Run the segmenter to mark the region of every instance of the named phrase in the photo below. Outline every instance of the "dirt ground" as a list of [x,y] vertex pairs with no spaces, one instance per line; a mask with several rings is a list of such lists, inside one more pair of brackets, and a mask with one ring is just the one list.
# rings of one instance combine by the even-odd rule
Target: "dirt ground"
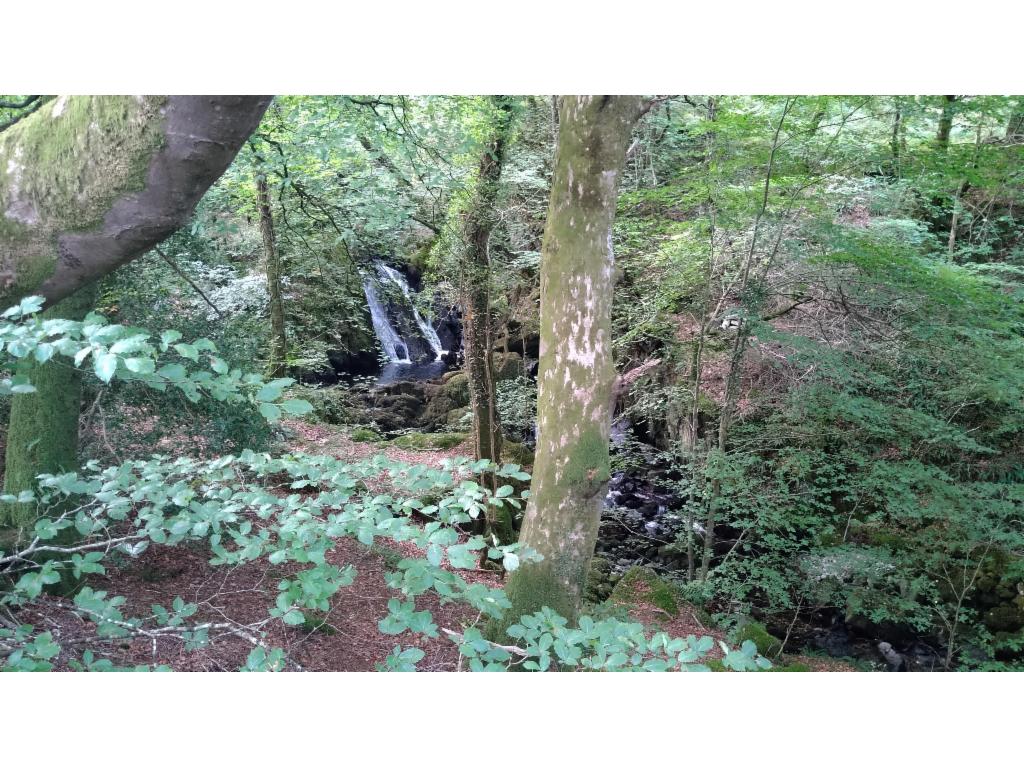
[[[290,669],[314,671],[373,671],[397,645],[422,648],[426,655],[417,667],[423,671],[457,671],[460,660],[456,645],[443,635],[433,640],[408,632],[393,637],[379,632],[378,623],[387,613],[387,601],[401,594],[386,587],[387,555],[345,538],[330,551],[328,561],[337,566],[353,565],[357,573],[355,581],[331,598],[329,612],[295,628],[274,619],[266,624],[266,645],[285,649]],[[177,595],[201,607],[189,622],[235,622],[243,625],[265,620],[277,596],[277,582],[302,567],[292,563],[274,566],[263,560],[229,568],[211,566],[205,546],[162,547],[153,545],[137,559],[120,558],[102,577],[90,577],[90,587],[126,597],[125,616],[149,615],[153,604],[168,606]],[[107,656],[117,665],[164,664],[177,671],[234,671],[243,665],[253,646],[249,639],[214,630],[209,647],[187,651],[182,640],[170,637],[140,638],[119,643]],[[95,628],[70,612],[64,599],[48,598],[20,618],[50,631],[64,649],[55,666],[66,669],[69,656],[77,656],[77,647]],[[382,450],[379,445],[351,442],[340,429],[288,421],[291,450],[331,455],[345,459],[360,459]],[[631,617],[676,636],[706,635],[725,640],[722,632],[703,624],[692,609],[685,605],[677,618],[641,601],[631,609]],[[437,594],[417,597],[417,608],[430,610],[438,627],[458,632],[479,618],[473,609],[461,603],[443,603]],[[437,465],[445,458],[470,454],[466,444],[447,450],[415,451],[386,446],[384,452],[396,460]],[[853,669],[837,661],[791,656],[783,663],[802,662],[816,671],[845,671]],[[503,577],[492,570],[461,570],[463,579],[499,587]],[[412,544],[388,544],[404,556],[421,555]],[[716,645],[713,656],[722,656]]]

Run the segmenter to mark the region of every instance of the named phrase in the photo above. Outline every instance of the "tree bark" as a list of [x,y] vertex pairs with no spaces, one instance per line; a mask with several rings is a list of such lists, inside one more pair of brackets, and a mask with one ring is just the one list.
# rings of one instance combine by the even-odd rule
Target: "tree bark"
[[958,97],[953,95],[947,95],[943,97],[942,109],[939,121],[936,137],[936,145],[942,152],[948,149],[953,121],[954,110],[953,109]]
[[[462,292],[463,296],[463,341],[473,423],[474,452],[477,459],[487,459],[497,463],[501,461],[502,431],[496,405],[496,395],[492,361],[492,322],[490,300],[491,284],[489,241],[494,221],[501,172],[512,123],[512,103],[507,97],[496,97],[497,117],[491,136],[481,154],[474,193],[469,203],[463,226]],[[501,516],[497,509],[490,509],[486,520],[488,533],[496,536],[503,543],[511,543],[515,538],[510,516]],[[483,482],[496,491],[496,481],[492,473],[486,473]]]
[[894,111],[892,131],[890,143],[892,170],[892,176],[899,179],[901,175],[901,142],[903,130],[903,121],[902,98],[894,97]]
[[228,166],[246,138],[256,127],[271,98],[266,96],[61,96],[0,134],[0,306],[5,307],[30,294],[43,295],[51,304],[70,295],[160,242],[185,223],[204,193]]
[[632,129],[648,104],[634,96],[565,96],[560,100],[558,143],[547,222],[542,247],[539,385],[538,404],[539,435],[533,483],[519,541],[543,555],[543,562],[524,564],[509,577],[506,590],[512,605],[500,630],[493,624],[491,634],[498,635],[512,622],[547,605],[573,622],[578,614],[587,571],[594,549],[609,476],[609,436],[615,377],[611,346],[611,313],[614,266],[612,232],[620,178]]
[[[22,491],[35,489],[38,474],[78,471],[79,422],[82,387],[82,371],[66,362],[52,360],[43,364],[30,361],[25,372],[36,389],[33,393],[12,395],[6,444],[4,493],[16,495]],[[97,285],[93,284],[45,311],[42,316],[47,319],[59,318],[80,321],[94,308],[97,294]],[[0,505],[0,527],[18,527],[31,524],[36,514],[36,504],[14,504]]]
[[1005,139],[1019,139],[1024,138],[1024,103],[1018,101],[1017,105],[1010,118],[1007,124],[1005,135]]
[[268,364],[268,372],[271,377],[283,377],[286,371],[287,341],[281,287],[281,265],[275,237],[266,176],[262,173],[257,176],[257,198],[265,260],[265,271],[268,289],[271,327],[271,334]]

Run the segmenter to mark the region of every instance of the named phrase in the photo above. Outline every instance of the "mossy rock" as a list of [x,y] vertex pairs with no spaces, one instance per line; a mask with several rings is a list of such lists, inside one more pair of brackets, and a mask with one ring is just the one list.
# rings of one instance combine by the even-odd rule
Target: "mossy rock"
[[584,600],[589,603],[600,604],[607,600],[612,594],[614,587],[611,577],[612,573],[611,563],[606,558],[594,557],[591,561],[584,590]]
[[492,354],[492,367],[495,382],[514,379],[522,375],[523,369],[522,356],[516,352],[502,353],[496,352]]
[[794,662],[784,666],[775,666],[763,671],[772,672],[812,672],[813,670],[810,666],[804,663]]
[[733,642],[740,647],[744,641],[750,640],[755,644],[759,653],[766,657],[773,657],[781,650],[782,642],[777,638],[769,633],[765,626],[759,622],[753,621],[748,621],[738,628],[733,636]]
[[367,428],[360,427],[351,430],[349,437],[353,442],[370,443],[379,442],[382,440],[382,436],[374,430]]
[[532,467],[534,462],[534,451],[522,443],[506,440],[502,444],[502,459],[503,463],[512,463],[520,465],[522,467]]
[[1014,603],[1006,603],[991,609],[983,615],[983,622],[990,631],[997,632],[1012,632],[1024,628],[1024,611]]
[[648,567],[634,566],[624,573],[611,594],[611,600],[632,604],[647,603],[659,608],[675,618],[679,613],[679,597],[676,590]]
[[464,418],[472,412],[469,406],[464,406],[466,407],[456,408],[448,411],[445,415],[445,424],[449,426],[457,426],[461,424]]
[[470,397],[468,376],[463,372],[458,372],[453,376],[442,384],[439,397],[444,396],[450,404],[450,408],[455,408],[464,407],[470,405]]
[[465,433],[409,433],[395,438],[390,441],[393,446],[414,450],[446,450],[462,444],[469,436]]

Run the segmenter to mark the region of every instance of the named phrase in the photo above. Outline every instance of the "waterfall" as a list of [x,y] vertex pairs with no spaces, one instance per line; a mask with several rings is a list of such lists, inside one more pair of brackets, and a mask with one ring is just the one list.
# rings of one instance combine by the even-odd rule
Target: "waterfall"
[[[413,301],[413,295],[403,274],[379,261],[373,261],[374,270],[363,272],[363,285],[375,333],[380,341],[389,362],[408,364],[415,360],[420,361],[428,346],[433,353],[437,363],[445,352],[436,331],[418,312]],[[396,286],[404,298],[404,302],[388,298],[388,293],[380,291],[388,284]]]
[[447,351],[442,348],[440,340],[435,330],[430,323],[425,321],[418,312],[412,299],[409,285],[402,274],[396,270],[380,262],[376,262],[375,266],[382,277],[389,280],[400,289],[411,307],[414,319],[421,332],[435,354],[435,360],[440,360],[442,355]]
[[410,363],[408,348],[401,337],[390,323],[386,309],[377,295],[374,278],[367,275],[364,279],[363,285],[371,316],[373,328],[384,349],[389,361],[393,363]]

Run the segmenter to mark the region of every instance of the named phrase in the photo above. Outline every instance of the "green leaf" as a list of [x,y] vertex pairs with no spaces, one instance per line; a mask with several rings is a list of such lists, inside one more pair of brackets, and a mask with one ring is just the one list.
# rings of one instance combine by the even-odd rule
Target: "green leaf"
[[308,401],[294,399],[285,401],[280,404],[280,408],[285,412],[292,415],[304,415],[313,411],[313,407]]
[[259,412],[269,421],[275,421],[279,419],[281,415],[281,409],[276,405],[266,402],[262,402],[259,406]]
[[181,356],[196,362],[198,362],[198,352],[194,346],[187,344],[175,344],[174,348]]
[[269,402],[277,400],[281,397],[282,392],[282,388],[270,384],[266,384],[257,392],[256,397],[257,400],[263,402]]
[[131,372],[141,374],[152,374],[155,370],[155,362],[149,358],[128,358],[124,360],[125,367]]
[[116,371],[118,360],[118,356],[113,354],[105,353],[94,356],[94,370],[98,378],[105,383],[109,383]]

